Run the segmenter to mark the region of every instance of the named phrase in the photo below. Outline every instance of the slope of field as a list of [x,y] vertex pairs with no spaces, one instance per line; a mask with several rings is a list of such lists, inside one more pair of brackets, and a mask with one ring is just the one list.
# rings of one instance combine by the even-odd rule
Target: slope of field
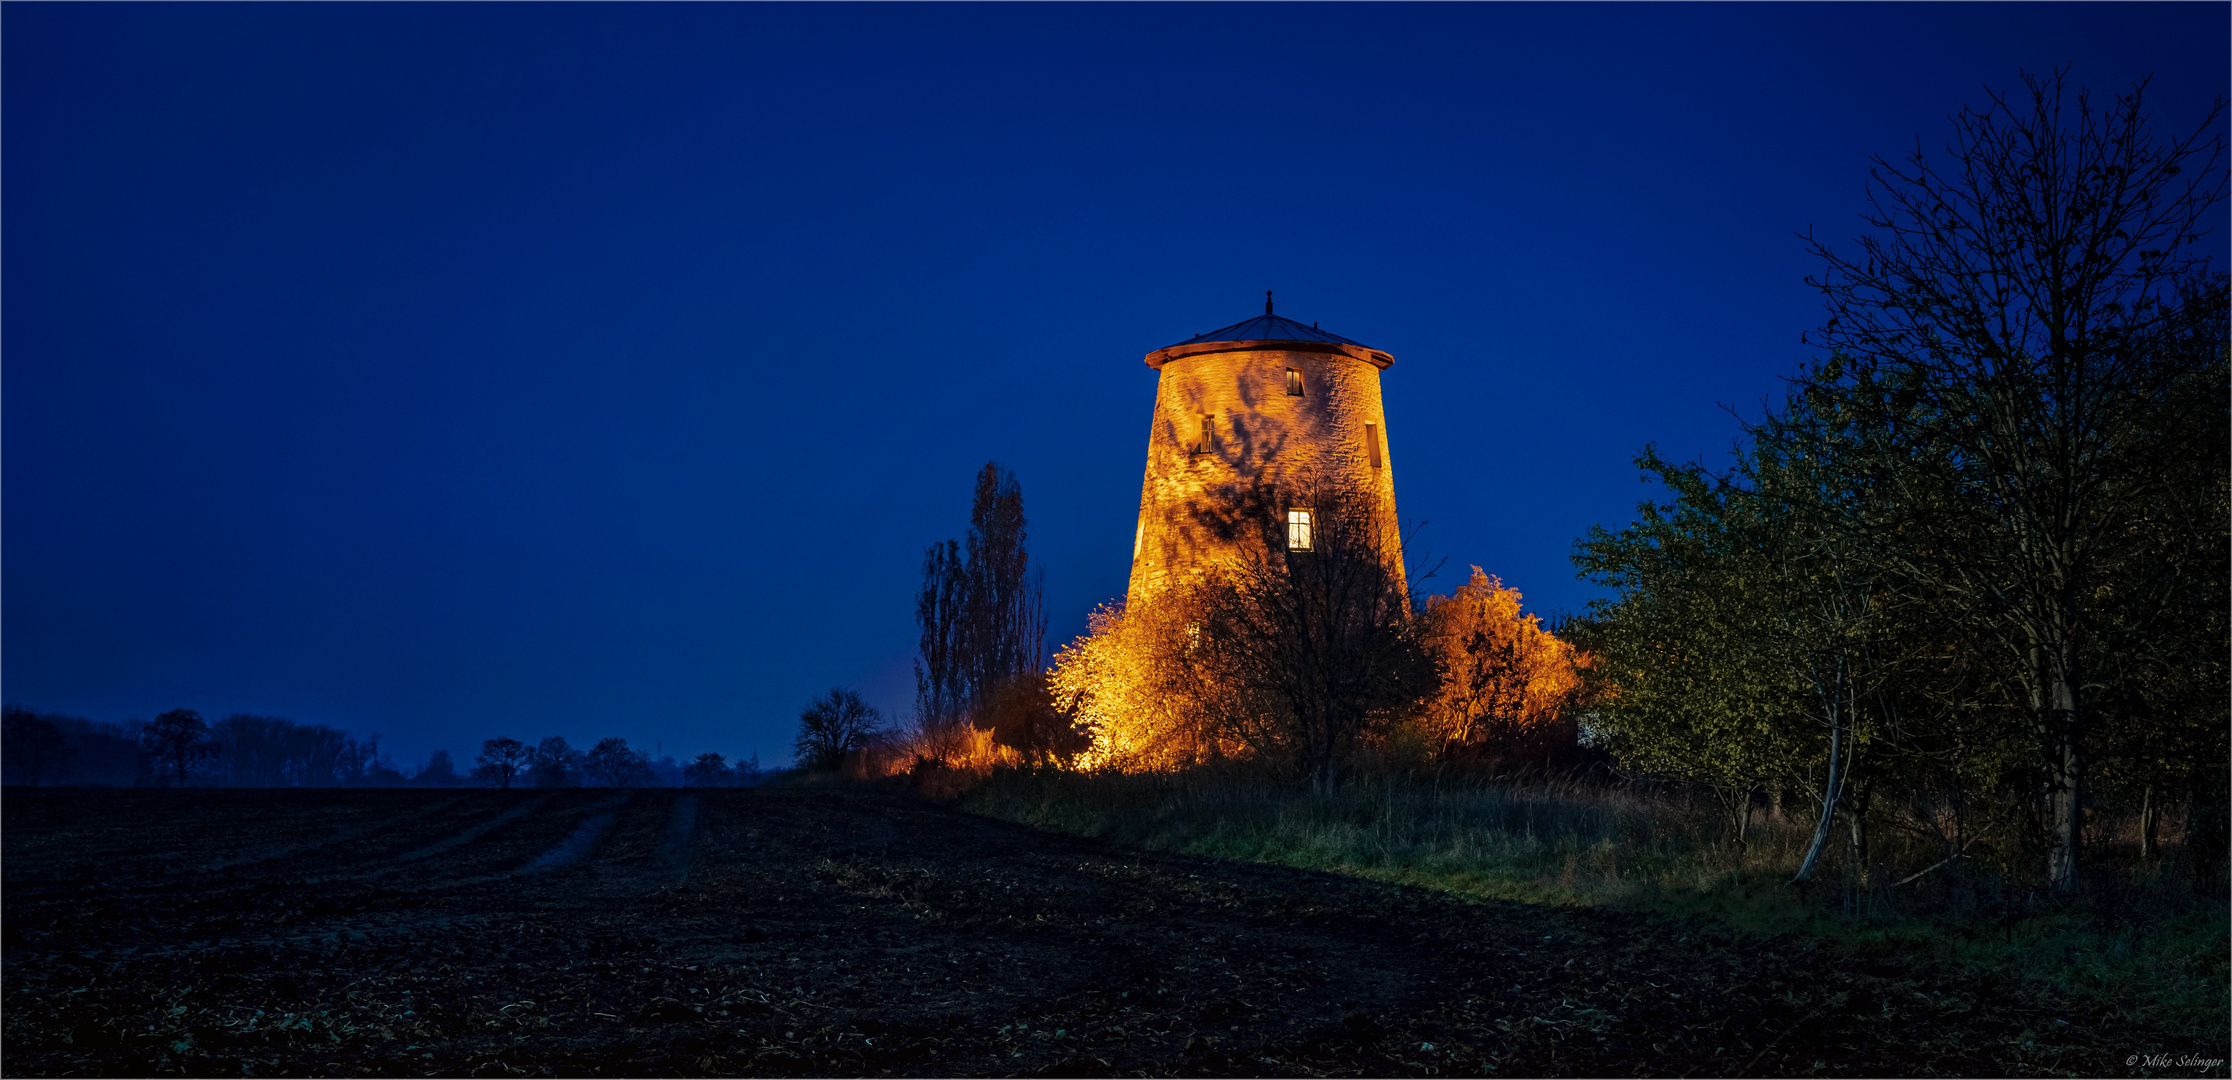
[[[2183,1034],[2140,1028],[1958,973],[1615,913],[1458,903],[1433,894],[1310,872],[1133,851],[979,818],[902,795],[868,790],[763,789],[744,791],[7,791],[0,896],[0,1041],[9,1075],[645,1075],[753,1073],[962,1075],[2143,1074],[2148,1054],[2224,1056]],[[2155,1075],[2222,1075],[2214,1068],[2154,1068]]]

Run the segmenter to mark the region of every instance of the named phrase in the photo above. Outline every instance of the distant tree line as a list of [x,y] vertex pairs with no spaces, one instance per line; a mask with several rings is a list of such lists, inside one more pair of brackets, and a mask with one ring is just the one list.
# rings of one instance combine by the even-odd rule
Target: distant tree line
[[315,787],[400,784],[405,778],[380,756],[378,734],[359,739],[338,728],[250,714],[232,714],[211,725],[192,709],[172,709],[147,722],[104,723],[8,705],[0,729],[0,760],[8,785]]
[[603,738],[586,751],[576,749],[562,736],[549,736],[532,745],[513,737],[501,736],[484,741],[469,776],[470,782],[497,788],[531,787],[554,788],[591,786],[616,788],[687,785],[697,787],[752,786],[764,778],[755,755],[730,767],[722,754],[707,752],[683,766],[670,757],[654,758],[618,737]]
[[12,786],[198,786],[215,787],[466,786],[751,786],[765,778],[756,755],[730,766],[720,754],[705,754],[686,764],[665,756],[654,758],[617,737],[604,739],[586,751],[575,750],[564,737],[550,736],[531,746],[509,737],[488,740],[470,772],[462,773],[447,749],[433,750],[422,767],[407,775],[379,752],[380,735],[358,738],[332,727],[243,713],[209,723],[191,709],[170,710],[147,722],[103,723],[9,705],[0,729],[0,779]]

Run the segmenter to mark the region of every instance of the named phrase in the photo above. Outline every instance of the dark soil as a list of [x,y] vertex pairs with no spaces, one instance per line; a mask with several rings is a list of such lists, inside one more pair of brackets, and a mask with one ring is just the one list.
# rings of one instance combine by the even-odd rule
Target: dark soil
[[6,794],[0,1001],[8,1075],[869,1075],[1704,1075],[2135,1074],[2133,1055],[2205,1053],[2187,1033],[2150,1029],[1949,968],[1616,913],[1473,903],[1331,875],[1135,851],[987,820],[891,791],[819,789],[724,791],[11,791]]

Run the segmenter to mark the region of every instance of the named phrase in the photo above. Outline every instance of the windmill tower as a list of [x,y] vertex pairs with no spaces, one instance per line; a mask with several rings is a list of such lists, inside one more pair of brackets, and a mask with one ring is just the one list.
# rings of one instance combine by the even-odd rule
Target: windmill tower
[[[1328,508],[1302,504],[1336,500],[1346,513],[1366,513],[1386,552],[1399,552],[1392,473],[1379,379],[1393,361],[1387,353],[1275,314],[1269,291],[1263,315],[1150,352],[1144,362],[1159,373],[1128,594],[1134,603],[1225,558],[1243,557],[1266,541],[1261,529],[1235,528],[1237,514],[1271,514],[1284,521],[1286,546],[1306,551]],[[1279,505],[1259,505],[1267,496]]]

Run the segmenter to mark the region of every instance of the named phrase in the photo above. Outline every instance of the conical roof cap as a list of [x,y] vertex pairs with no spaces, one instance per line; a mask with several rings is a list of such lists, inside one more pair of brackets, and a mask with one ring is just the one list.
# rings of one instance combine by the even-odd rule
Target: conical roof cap
[[1269,340],[1288,341],[1311,341],[1353,345],[1368,348],[1363,343],[1279,316],[1266,314],[1216,330],[1189,338],[1168,347],[1208,342]]
[[1304,341],[1351,345],[1367,349],[1362,343],[1275,315],[1272,292],[1267,289],[1264,315],[1174,343],[1165,349],[1200,343],[1236,341]]

